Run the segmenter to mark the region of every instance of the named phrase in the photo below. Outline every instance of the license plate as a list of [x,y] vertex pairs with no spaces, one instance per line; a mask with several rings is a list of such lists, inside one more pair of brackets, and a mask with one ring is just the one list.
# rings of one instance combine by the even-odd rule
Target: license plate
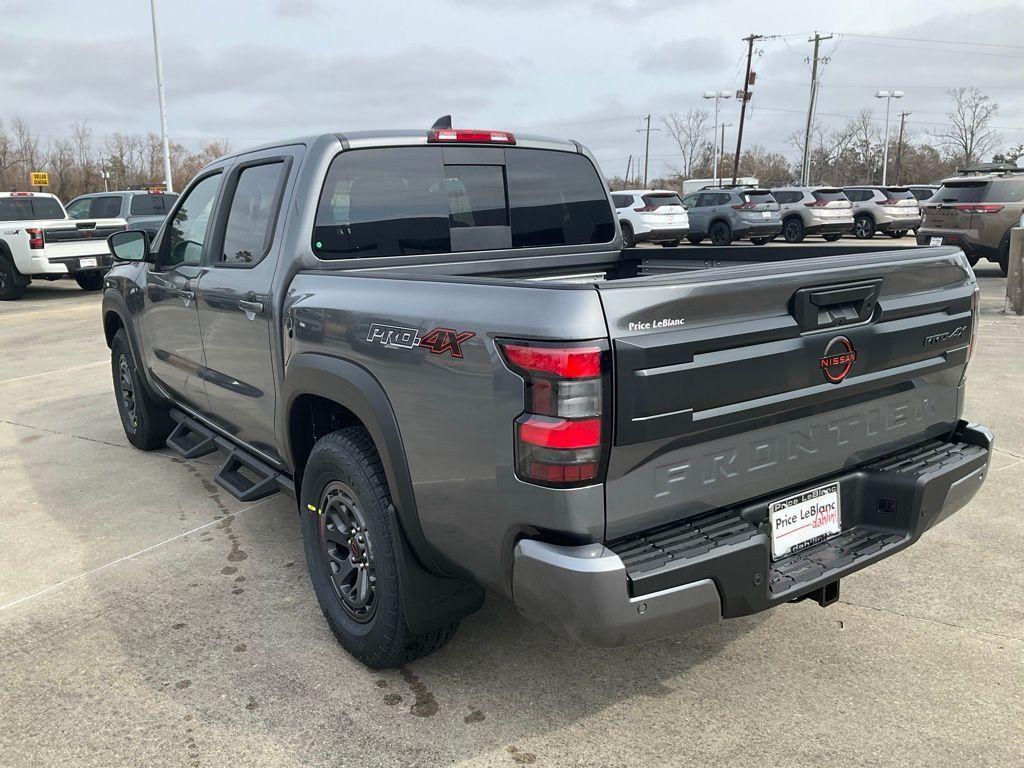
[[841,521],[839,483],[836,482],[769,503],[769,515],[771,527],[772,559],[776,560],[811,546],[841,532]]
[[772,212],[770,211],[763,211],[762,213],[762,217],[766,219],[771,218],[772,216]]
[[941,246],[943,243],[943,239],[940,235],[936,237],[931,237],[929,240],[929,246]]
[[97,266],[97,258],[81,258],[79,261],[79,268],[93,268]]

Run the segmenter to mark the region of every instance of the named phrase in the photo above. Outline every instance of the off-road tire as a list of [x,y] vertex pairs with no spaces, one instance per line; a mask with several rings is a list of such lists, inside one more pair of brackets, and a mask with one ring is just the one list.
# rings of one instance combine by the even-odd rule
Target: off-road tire
[[726,246],[730,245],[733,239],[732,229],[727,222],[719,221],[713,224],[709,232],[712,244],[716,246]]
[[[315,443],[304,470],[299,502],[303,540],[311,582],[322,612],[339,643],[356,659],[372,669],[398,667],[438,650],[450,640],[458,626],[458,621],[424,634],[413,633],[409,628],[399,580],[398,559],[401,555],[400,531],[380,457],[367,431],[361,427],[349,427],[328,434]],[[328,574],[329,567],[322,550],[322,529],[329,521],[324,520],[323,497],[331,485],[343,484],[352,491],[370,543],[370,560],[374,577],[374,610],[368,620],[356,621],[337,592]]]
[[805,227],[802,220],[797,216],[792,216],[783,222],[782,234],[787,243],[796,244],[802,242],[806,237]]
[[75,274],[75,280],[81,289],[88,291],[97,291],[103,289],[104,281],[103,275],[99,273],[93,274],[85,273]]
[[[121,328],[115,334],[111,347],[112,375],[118,411],[126,437],[132,445],[144,451],[151,451],[163,447],[173,427],[173,423],[167,411],[152,399],[144,388],[125,330]],[[130,394],[126,392],[126,386],[131,388]]]
[[0,254],[0,301],[8,301],[20,299],[24,293],[24,286],[19,284],[16,279],[16,273],[12,262],[4,255]]

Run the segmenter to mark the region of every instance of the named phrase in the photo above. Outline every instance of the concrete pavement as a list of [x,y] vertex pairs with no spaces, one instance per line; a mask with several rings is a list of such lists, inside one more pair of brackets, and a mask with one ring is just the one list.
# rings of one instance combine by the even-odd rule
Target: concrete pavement
[[127,446],[116,413],[96,294],[84,294],[71,282],[33,285],[21,302],[0,304],[0,681],[0,766],[666,766],[1024,766],[1024,545],[1024,374],[1024,321],[1000,313],[1005,282],[993,264],[977,268],[984,293],[980,343],[969,377],[967,416],[996,430],[998,448],[989,480],[975,501],[907,551],[843,581],[842,602],[825,610],[805,602],[637,648],[603,651],[582,647],[527,624],[506,601],[490,599],[441,652],[399,671],[371,672],[350,659],[333,640],[309,588],[293,503],[279,496],[245,506],[212,484],[217,456],[184,462],[167,452],[143,454]]

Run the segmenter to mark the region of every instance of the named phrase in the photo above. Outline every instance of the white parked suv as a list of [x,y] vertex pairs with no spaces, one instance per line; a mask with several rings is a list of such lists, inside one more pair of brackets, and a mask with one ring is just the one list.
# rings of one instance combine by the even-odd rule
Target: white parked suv
[[677,192],[669,190],[625,190],[613,192],[612,197],[622,232],[624,247],[632,247],[641,242],[651,242],[670,247],[679,245],[680,240],[686,237],[689,231],[689,218]]
[[70,220],[58,198],[49,193],[12,192],[0,194],[0,301],[20,298],[25,288],[35,278],[54,280],[70,274],[84,290],[99,290],[103,285],[103,276],[113,263],[106,239],[109,235],[126,227],[125,219],[118,218]]

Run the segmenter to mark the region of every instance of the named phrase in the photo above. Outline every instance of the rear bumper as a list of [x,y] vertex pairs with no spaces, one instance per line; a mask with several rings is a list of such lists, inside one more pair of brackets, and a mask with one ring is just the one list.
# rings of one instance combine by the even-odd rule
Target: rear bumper
[[[50,265],[58,265],[64,268],[57,271],[73,275],[79,273],[107,272],[113,265],[112,256],[108,253],[89,256],[81,256],[49,259]],[[95,266],[82,266],[82,262],[93,258],[96,262]]]
[[634,232],[634,237],[637,242],[660,242],[678,240],[684,239],[689,233],[689,229],[685,227],[682,228],[677,227],[665,229],[651,229],[647,231],[638,231]]
[[922,220],[919,215],[914,217],[904,217],[898,218],[880,217],[876,223],[876,229],[881,232],[887,232],[905,230],[915,230],[919,228]]
[[762,223],[738,223],[734,230],[734,238],[743,239],[755,237],[768,237],[779,234],[782,228],[781,220],[777,219]]
[[653,640],[729,618],[754,613],[803,596],[911,545],[927,530],[970,502],[987,475],[993,437],[987,428],[961,422],[951,440],[934,440],[820,482],[840,481],[844,530],[837,536],[774,563],[770,559],[770,539],[763,526],[768,499],[690,519],[610,543],[570,547],[523,539],[515,547],[513,570],[513,599],[523,615],[587,644],[609,647]]
[[916,240],[918,245],[929,245],[932,238],[941,236],[943,245],[952,245],[960,247],[967,256],[997,260],[999,255],[999,249],[985,244],[979,241],[977,230],[954,230],[931,228],[920,228],[917,233]]

